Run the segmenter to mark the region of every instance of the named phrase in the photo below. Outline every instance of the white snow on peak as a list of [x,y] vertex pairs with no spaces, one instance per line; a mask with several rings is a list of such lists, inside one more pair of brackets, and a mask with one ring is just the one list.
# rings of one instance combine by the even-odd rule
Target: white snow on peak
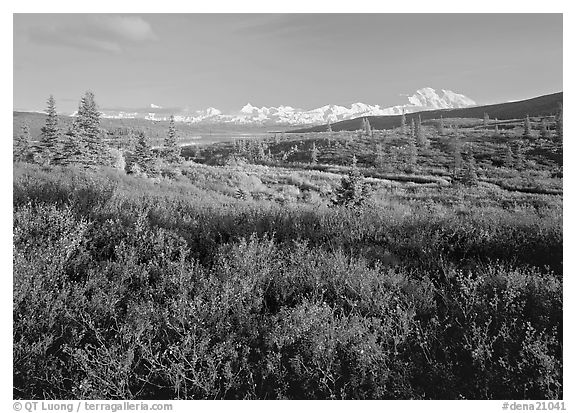
[[407,97],[411,105],[418,107],[437,109],[459,108],[468,106],[472,106],[476,104],[473,100],[461,94],[456,93],[452,91],[442,89],[440,94],[430,87],[418,89],[414,95]]
[[249,103],[248,103],[244,106],[243,106],[240,112],[243,113],[248,114],[252,114],[253,112],[258,110],[259,109],[253,106]]
[[[458,108],[477,105],[473,100],[463,95],[444,89],[437,91],[429,87],[418,89],[413,95],[407,97],[409,102],[389,107],[367,104],[360,102],[352,103],[350,107],[331,104],[308,110],[281,105],[277,107],[258,107],[248,103],[236,112],[225,113],[213,107],[196,111],[185,110],[174,116],[175,121],[190,123],[208,123],[212,124],[225,123],[243,125],[301,125],[324,124],[363,116],[396,115],[427,110]],[[156,120],[167,120],[169,116],[152,113],[143,114],[120,112],[116,114],[107,114],[106,117],[138,117]],[[151,104],[151,108],[160,108],[160,106]]]
[[153,104],[152,102],[150,105],[150,108],[155,109],[160,109],[163,107]]

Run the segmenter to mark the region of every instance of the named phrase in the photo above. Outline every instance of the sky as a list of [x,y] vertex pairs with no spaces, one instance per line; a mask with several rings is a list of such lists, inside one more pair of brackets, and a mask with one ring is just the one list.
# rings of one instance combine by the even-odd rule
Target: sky
[[388,106],[407,103],[407,96],[424,87],[449,90],[466,95],[480,104],[511,101],[562,91],[562,14],[140,14],[14,14],[13,27],[14,110],[44,110],[48,95],[55,95],[58,112],[73,112],[85,90],[92,90],[101,109],[134,111],[156,105],[174,113],[214,107],[226,112],[238,110],[247,103],[260,107],[285,105],[303,109],[311,109],[328,104],[349,105],[355,102]]

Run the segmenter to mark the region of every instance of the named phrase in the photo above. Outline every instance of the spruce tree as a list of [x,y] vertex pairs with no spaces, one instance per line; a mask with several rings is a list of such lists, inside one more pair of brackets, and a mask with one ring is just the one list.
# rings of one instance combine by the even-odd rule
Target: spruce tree
[[508,167],[510,167],[514,166],[514,156],[510,144],[506,144],[505,152],[504,157],[504,165]]
[[473,153],[469,147],[465,153],[465,161],[466,159],[464,174],[462,180],[463,183],[468,186],[474,186],[478,185],[478,177],[476,172],[476,168],[475,161]]
[[518,171],[523,170],[525,165],[525,157],[524,153],[525,151],[524,144],[521,140],[517,141],[514,150],[515,148],[515,166]]
[[55,99],[51,94],[47,102],[47,117],[44,125],[41,130],[41,135],[39,147],[39,154],[43,163],[49,164],[53,163],[53,159],[61,155],[62,146],[60,132],[58,125],[58,119],[56,111]]
[[328,133],[332,133],[332,129],[330,120],[328,118],[327,127],[327,131]]
[[137,141],[137,134],[135,130],[131,128],[129,130],[128,128],[126,139],[127,143],[126,145],[126,149],[131,152],[134,152],[136,147]]
[[368,118],[365,118],[365,132],[367,136],[372,137],[372,129]]
[[484,115],[483,122],[483,126],[486,130],[488,127],[489,115],[485,112]]
[[443,136],[445,132],[444,125],[444,120],[442,115],[441,114],[440,119],[438,125],[438,131],[439,135]]
[[132,173],[141,172],[145,174],[150,177],[156,176],[157,172],[156,161],[149,144],[146,136],[143,131],[139,131],[137,135],[137,142],[134,155],[134,161],[131,167]]
[[418,147],[424,148],[428,147],[429,142],[428,141],[428,140],[424,134],[422,126],[420,114],[417,119],[416,128],[416,139]]
[[246,143],[244,139],[240,139],[238,142],[238,151],[241,155],[245,155],[246,153]]
[[30,137],[29,126],[25,123],[21,126],[21,130],[13,144],[13,162],[24,162],[29,160],[31,147],[30,142]]
[[384,169],[385,165],[385,161],[384,152],[383,146],[380,144],[378,144],[376,150],[376,154],[374,162],[374,166],[379,170],[380,170]]
[[530,138],[531,134],[531,124],[529,116],[530,115],[526,115],[524,122],[524,132],[523,134],[524,138]]
[[403,107],[402,111],[401,122],[401,133],[404,135],[406,135],[406,121],[405,110]]
[[173,115],[170,116],[168,131],[166,136],[164,140],[164,154],[167,161],[171,163],[180,163],[182,159],[180,155],[181,150],[178,146],[177,141],[177,136],[175,124]]
[[452,145],[453,163],[453,177],[456,178],[459,176],[459,172],[462,165],[462,147],[461,142],[458,136],[455,136],[452,140],[451,147]]
[[76,122],[76,129],[83,141],[86,153],[84,157],[86,166],[94,166],[109,165],[110,159],[107,146],[103,139],[102,132],[100,126],[100,114],[94,99],[94,95],[91,91],[87,91],[80,101]]
[[261,142],[259,142],[257,148],[258,150],[257,159],[262,162],[267,160],[266,153],[266,149],[265,145]]
[[370,190],[363,177],[356,167],[349,172],[348,176],[344,176],[341,180],[340,186],[335,189],[335,194],[331,201],[331,206],[341,206],[352,209],[361,210],[364,206],[370,195]]
[[318,161],[318,156],[319,152],[315,144],[315,142],[313,142],[310,155],[311,157],[311,164],[315,165]]
[[416,168],[417,160],[416,136],[414,119],[412,117],[411,122],[411,132],[408,141],[408,150],[406,162],[408,172],[414,172]]
[[80,132],[78,129],[76,124],[72,124],[64,134],[62,138],[62,151],[61,155],[54,159],[54,163],[61,165],[71,165],[75,164],[83,166],[88,166],[85,158],[87,152]]
[[357,168],[357,158],[354,153],[351,159],[351,164],[352,168]]
[[550,135],[547,122],[546,122],[545,118],[542,118],[540,126],[540,138],[545,139],[549,139]]
[[556,137],[558,141],[562,141],[563,137],[563,107],[562,103],[559,103],[558,111],[557,112],[555,117],[556,125]]

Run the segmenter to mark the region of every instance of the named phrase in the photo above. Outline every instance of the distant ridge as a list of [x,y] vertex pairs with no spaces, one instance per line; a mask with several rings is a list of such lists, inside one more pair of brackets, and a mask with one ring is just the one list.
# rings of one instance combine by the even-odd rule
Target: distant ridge
[[[520,101],[463,108],[433,110],[417,112],[406,114],[407,121],[420,115],[422,120],[437,119],[441,116],[445,118],[483,118],[486,112],[491,119],[507,120],[508,119],[519,119],[527,115],[534,116],[554,115],[558,108],[559,103],[563,102],[563,92],[556,93],[542,96]],[[389,129],[400,126],[401,115],[367,116],[373,129]],[[349,131],[361,129],[363,116],[355,119],[345,120],[331,124],[332,131]],[[289,133],[321,132],[326,131],[326,124],[316,126],[287,131]]]

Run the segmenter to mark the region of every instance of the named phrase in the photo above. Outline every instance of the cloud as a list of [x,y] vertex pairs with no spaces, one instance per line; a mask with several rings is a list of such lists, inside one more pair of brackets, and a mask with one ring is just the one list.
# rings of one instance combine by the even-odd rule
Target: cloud
[[149,23],[139,16],[101,15],[66,15],[66,20],[74,19],[74,21],[66,24],[57,24],[47,27],[35,27],[30,30],[29,35],[30,41],[40,44],[71,47],[84,50],[116,54],[122,54],[128,46],[158,39]]

